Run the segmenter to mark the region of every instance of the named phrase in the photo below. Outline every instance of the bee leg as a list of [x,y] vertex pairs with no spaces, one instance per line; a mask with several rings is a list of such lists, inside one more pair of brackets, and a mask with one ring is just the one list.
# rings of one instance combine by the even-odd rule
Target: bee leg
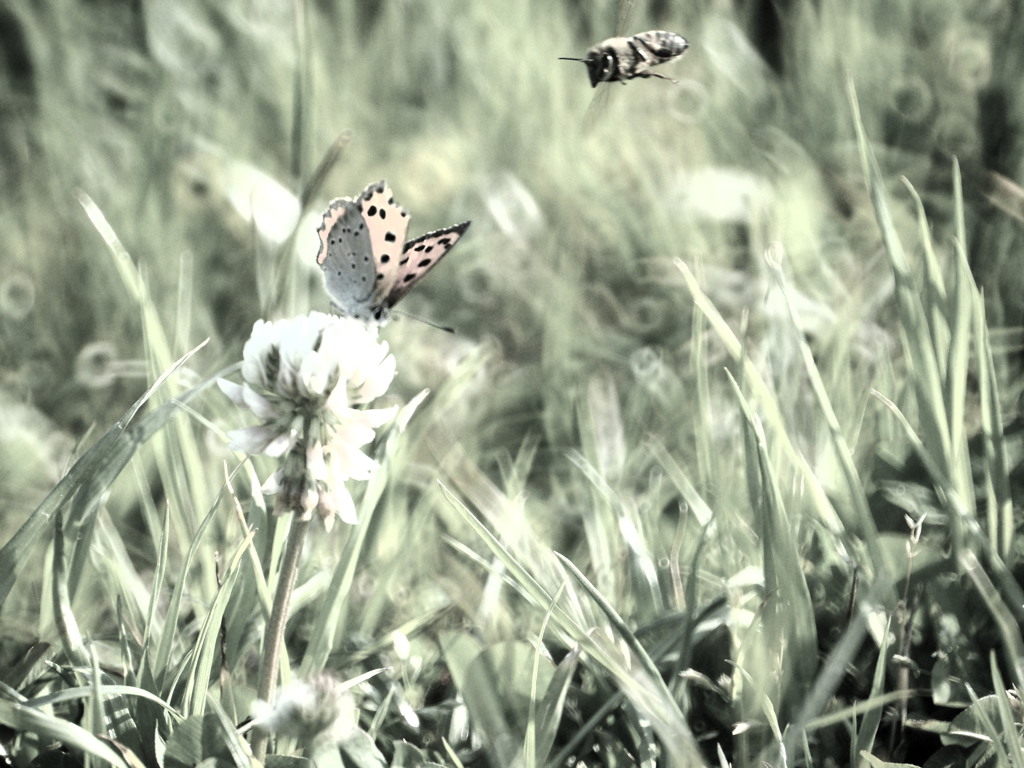
[[673,83],[678,85],[679,81],[660,73],[652,72],[644,72],[636,74],[635,77],[655,77],[667,80]]

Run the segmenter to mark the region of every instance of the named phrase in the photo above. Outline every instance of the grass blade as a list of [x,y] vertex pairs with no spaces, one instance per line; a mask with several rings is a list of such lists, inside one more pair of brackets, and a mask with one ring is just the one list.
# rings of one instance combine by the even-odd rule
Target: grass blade
[[166,404],[147,416],[141,423],[130,429],[130,424],[139,410],[170,377],[195,354],[206,345],[205,340],[165,371],[115,424],[75,464],[0,551],[0,606],[10,592],[20,572],[31,559],[31,549],[48,524],[53,520],[62,507],[84,488],[88,487],[93,494],[99,494],[117,476],[140,445],[160,428],[186,403],[215,381],[211,379],[185,393],[171,403]]

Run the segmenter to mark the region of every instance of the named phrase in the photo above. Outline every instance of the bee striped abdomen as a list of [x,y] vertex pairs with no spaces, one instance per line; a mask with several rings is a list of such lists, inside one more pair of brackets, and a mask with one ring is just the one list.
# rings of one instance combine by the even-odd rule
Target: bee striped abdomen
[[684,38],[677,34],[663,30],[657,30],[634,35],[633,40],[647,49],[651,54],[653,58],[658,59],[657,64],[682,55],[688,49],[688,44]]

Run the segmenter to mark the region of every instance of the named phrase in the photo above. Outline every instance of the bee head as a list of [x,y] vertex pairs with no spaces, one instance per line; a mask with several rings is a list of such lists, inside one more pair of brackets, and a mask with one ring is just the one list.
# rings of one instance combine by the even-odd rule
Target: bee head
[[593,50],[589,52],[586,59],[567,57],[559,57],[560,60],[579,61],[586,64],[592,87],[596,87],[597,83],[614,79],[617,65],[614,54],[606,50],[602,51]]
[[591,52],[586,61],[592,87],[596,87],[599,82],[609,82],[617,78],[618,67],[617,58],[614,52],[607,48],[603,50]]

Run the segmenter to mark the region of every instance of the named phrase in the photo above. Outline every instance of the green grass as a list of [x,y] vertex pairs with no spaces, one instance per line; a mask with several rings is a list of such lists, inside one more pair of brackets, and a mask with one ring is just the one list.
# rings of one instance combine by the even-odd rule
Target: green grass
[[[258,489],[276,465],[227,452],[225,434],[246,419],[211,383],[233,372],[253,322],[328,309],[314,260],[317,222],[326,202],[385,177],[413,217],[411,235],[472,218],[463,243],[402,307],[457,331],[451,335],[404,317],[383,329],[400,368],[389,403],[432,389],[404,432],[390,431],[373,447],[382,467],[368,484],[352,483],[361,522],[310,530],[287,628],[281,684],[327,672],[352,684],[360,725],[338,748],[312,749],[285,735],[272,742],[268,763],[399,765],[1020,765],[1024,653],[1020,531],[1020,218],[1021,14],[1008,1],[788,2],[773,36],[757,3],[437,3],[90,3],[1,3],[6,68],[0,84],[0,403],[0,744],[16,764],[247,765],[247,719],[289,522]],[[692,50],[661,70],[682,83],[643,80],[591,89],[581,64],[560,61],[621,30],[679,31]]]

